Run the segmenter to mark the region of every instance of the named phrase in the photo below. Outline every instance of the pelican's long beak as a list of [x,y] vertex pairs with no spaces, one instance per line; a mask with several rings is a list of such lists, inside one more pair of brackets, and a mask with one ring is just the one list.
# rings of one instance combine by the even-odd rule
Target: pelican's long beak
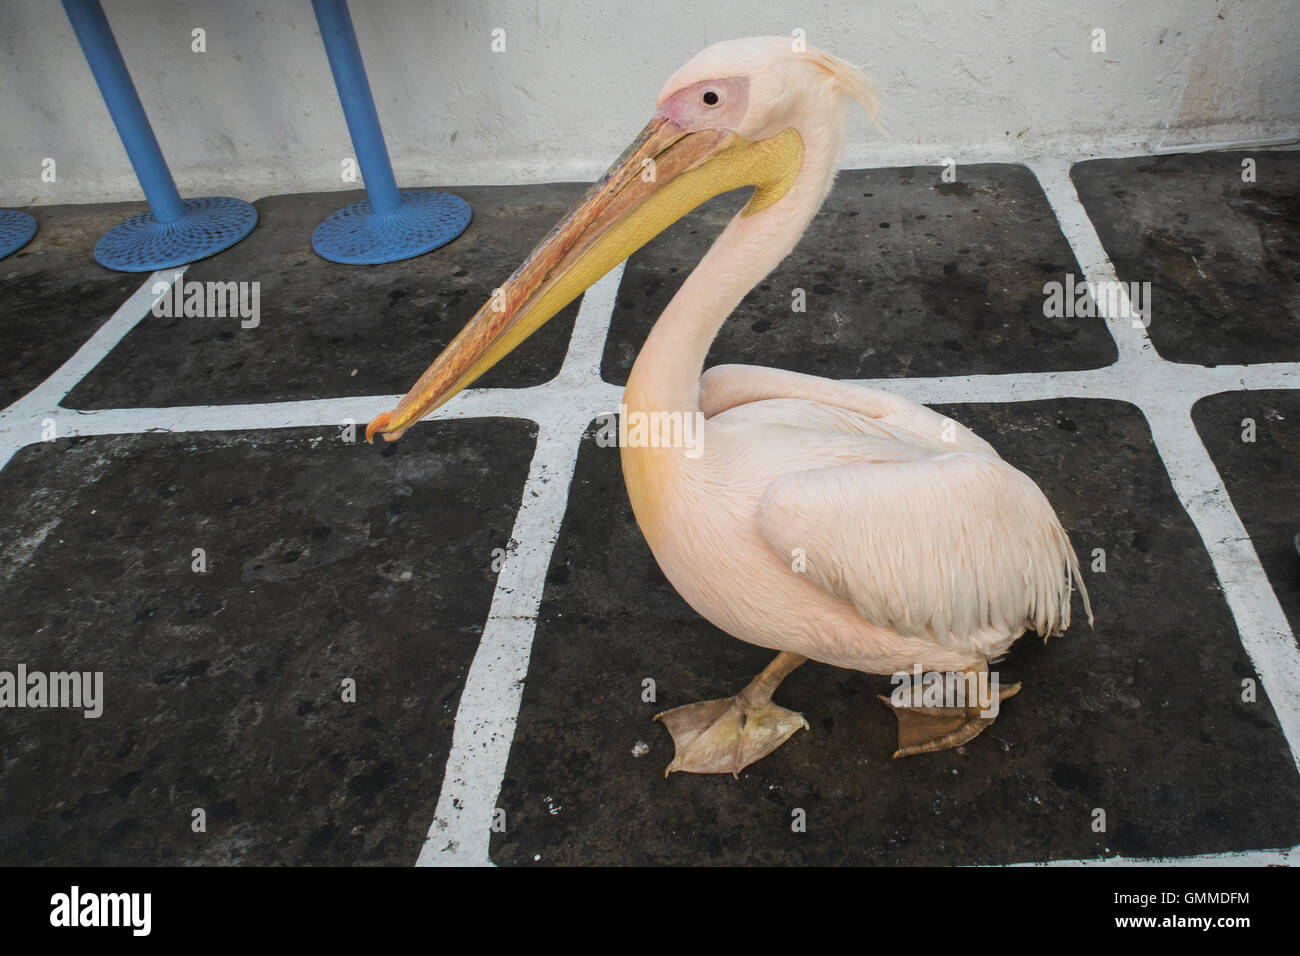
[[749,184],[758,187],[745,212],[749,214],[778,200],[793,181],[802,163],[802,142],[793,128],[761,142],[750,142],[727,130],[685,131],[672,120],[659,113],[563,221],[537,247],[428,368],[394,410],[377,416],[366,429],[367,442],[378,432],[389,442],[400,437],[410,426],[454,397],[610,270],[675,221],[712,196]]

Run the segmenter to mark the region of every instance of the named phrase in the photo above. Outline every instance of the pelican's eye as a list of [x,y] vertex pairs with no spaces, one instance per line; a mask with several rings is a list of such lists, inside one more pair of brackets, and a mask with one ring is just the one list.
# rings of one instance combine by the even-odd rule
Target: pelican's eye
[[721,101],[721,96],[717,91],[710,89],[704,91],[702,95],[702,102],[707,106],[712,107],[718,105]]

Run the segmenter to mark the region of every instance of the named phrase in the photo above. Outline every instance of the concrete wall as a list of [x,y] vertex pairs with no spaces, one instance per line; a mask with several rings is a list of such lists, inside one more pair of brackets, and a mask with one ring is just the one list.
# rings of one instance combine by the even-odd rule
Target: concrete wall
[[[806,30],[807,41],[864,65],[884,97],[883,132],[856,120],[845,153],[846,165],[1013,159],[1054,152],[1075,156],[1131,154],[1162,145],[1287,138],[1300,134],[1300,5],[1294,0],[972,0],[789,3],[767,0],[673,6],[630,0],[445,0],[353,0],[353,15],[399,182],[404,185],[511,183],[595,178],[644,124],[666,76],[698,50],[719,38]],[[183,195],[226,193],[250,199],[273,193],[342,188],[341,163],[352,151],[308,0],[104,1],[106,10]],[[61,7],[50,0],[0,0],[0,205],[138,199],[139,188]],[[207,53],[191,52],[191,30],[206,29]],[[41,162],[56,159],[57,182],[41,182]],[[1106,30],[1106,52],[1092,52],[1092,29]],[[492,32],[505,30],[506,51],[492,53]]]

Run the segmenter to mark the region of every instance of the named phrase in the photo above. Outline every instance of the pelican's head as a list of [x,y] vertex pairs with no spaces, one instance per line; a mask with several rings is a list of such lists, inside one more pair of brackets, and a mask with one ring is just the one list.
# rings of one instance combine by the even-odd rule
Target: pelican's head
[[[621,261],[695,207],[721,193],[748,185],[755,189],[741,216],[761,215],[785,195],[805,170],[805,139],[824,143],[830,131],[836,149],[845,96],[875,110],[870,86],[857,68],[823,51],[800,47],[790,37],[764,37],[721,42],[704,50],[674,74],[660,94],[655,115],[633,143],[459,333],[394,409],[375,418],[366,429],[368,442],[378,432],[389,442],[470,384]],[[833,157],[820,156],[819,199],[829,187]]]
[[874,91],[860,70],[837,57],[814,48],[798,47],[790,37],[741,38],[717,43],[697,54],[667,81],[658,98],[656,117],[668,117],[686,132],[723,128],[750,143],[762,142],[792,128],[806,134],[827,126],[839,128],[845,96],[855,99],[873,116],[875,111]]

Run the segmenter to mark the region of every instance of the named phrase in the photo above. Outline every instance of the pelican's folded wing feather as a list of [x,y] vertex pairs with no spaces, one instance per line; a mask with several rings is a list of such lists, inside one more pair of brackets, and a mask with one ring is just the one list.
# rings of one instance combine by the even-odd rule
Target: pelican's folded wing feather
[[787,561],[801,553],[809,579],[825,591],[854,605],[864,619],[906,635],[930,635],[948,646],[990,629],[1012,635],[1029,628],[1042,635],[1055,634],[1069,626],[1072,582],[1078,582],[1090,622],[1092,618],[1074,551],[1050,504],[1032,480],[998,458],[971,451],[951,453],[908,456],[908,460],[851,462],[786,474],[772,481],[763,494],[758,513],[759,530],[772,548]]

